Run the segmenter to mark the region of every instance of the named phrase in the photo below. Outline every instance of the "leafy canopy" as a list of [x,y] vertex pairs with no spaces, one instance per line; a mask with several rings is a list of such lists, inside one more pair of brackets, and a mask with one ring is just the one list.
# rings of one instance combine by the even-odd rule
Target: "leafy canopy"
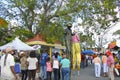
[[[8,16],[9,16],[10,19],[14,19],[21,23],[21,24],[25,30],[26,29],[32,33],[35,34],[41,34],[45,37],[48,42],[52,42],[52,43],[57,40],[59,40],[63,41],[64,37],[64,30],[63,28],[67,22],[76,22],[74,21],[78,18],[80,18],[82,19],[82,23],[80,23],[81,27],[82,25],[84,29],[87,34],[90,34],[94,32],[99,33],[100,33],[101,29],[104,30],[110,26],[112,21],[117,21],[116,12],[113,10],[116,8],[117,4],[116,5],[116,0],[5,0],[10,3],[8,4],[10,5],[3,4],[3,6],[7,6],[7,9],[3,9],[10,15],[5,15]],[[89,28],[92,28],[93,31],[89,31]],[[92,36],[87,35],[90,37]]]

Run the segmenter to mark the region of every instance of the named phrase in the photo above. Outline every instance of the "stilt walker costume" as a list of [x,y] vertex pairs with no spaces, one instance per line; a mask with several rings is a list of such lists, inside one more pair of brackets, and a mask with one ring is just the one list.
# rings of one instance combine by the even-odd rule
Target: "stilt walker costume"
[[[72,67],[74,67],[71,69],[76,70],[74,69],[80,70],[81,57],[80,52],[81,54],[80,47],[80,41],[79,37],[76,32],[77,31],[74,31],[72,37],[72,65],[73,63]],[[77,69],[76,67],[77,65]]]

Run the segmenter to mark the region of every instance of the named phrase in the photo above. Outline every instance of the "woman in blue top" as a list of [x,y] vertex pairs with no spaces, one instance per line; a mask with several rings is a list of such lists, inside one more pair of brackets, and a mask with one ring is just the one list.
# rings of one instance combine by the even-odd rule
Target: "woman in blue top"
[[62,74],[62,80],[69,80],[70,72],[70,60],[66,58],[66,54],[63,54],[63,58],[60,63],[62,70],[61,68],[62,72],[61,70]]

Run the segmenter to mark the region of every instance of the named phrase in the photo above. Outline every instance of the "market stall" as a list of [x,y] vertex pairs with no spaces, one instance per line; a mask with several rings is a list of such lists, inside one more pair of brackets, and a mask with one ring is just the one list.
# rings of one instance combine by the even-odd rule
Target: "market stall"
[[[50,58],[52,56],[52,48],[54,47],[54,48],[60,49],[61,50],[61,49],[66,49],[66,47],[61,45],[60,42],[57,41],[56,40],[54,44],[51,43],[47,43],[44,38],[42,37],[42,35],[38,34],[34,36],[33,38],[26,40],[26,42],[28,45],[41,45],[41,46],[48,46],[49,47],[49,55],[50,55]],[[61,52],[61,51],[60,52]],[[61,54],[61,53],[60,53]]]

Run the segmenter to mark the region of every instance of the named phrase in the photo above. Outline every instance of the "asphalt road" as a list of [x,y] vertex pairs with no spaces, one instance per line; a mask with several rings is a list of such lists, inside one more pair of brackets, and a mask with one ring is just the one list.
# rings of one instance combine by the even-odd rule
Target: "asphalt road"
[[[110,78],[101,76],[99,79],[95,77],[94,72],[94,65],[89,65],[89,66],[83,69],[82,67],[81,70],[80,70],[78,75],[78,71],[72,71],[71,74],[71,80],[110,80],[108,79]],[[115,80],[120,80],[120,77],[116,77],[115,75]]]
[[[94,76],[94,65],[89,65],[89,66],[83,69],[82,67],[81,69],[78,74],[78,71],[71,71],[71,80],[109,80],[109,78],[107,77],[102,77],[102,75],[99,79]],[[120,77],[115,77],[115,80],[120,80]],[[39,80],[37,75],[35,80]],[[52,76],[53,77],[53,73]],[[55,79],[51,79],[53,80]],[[1,80],[1,79],[0,78],[0,80]]]

